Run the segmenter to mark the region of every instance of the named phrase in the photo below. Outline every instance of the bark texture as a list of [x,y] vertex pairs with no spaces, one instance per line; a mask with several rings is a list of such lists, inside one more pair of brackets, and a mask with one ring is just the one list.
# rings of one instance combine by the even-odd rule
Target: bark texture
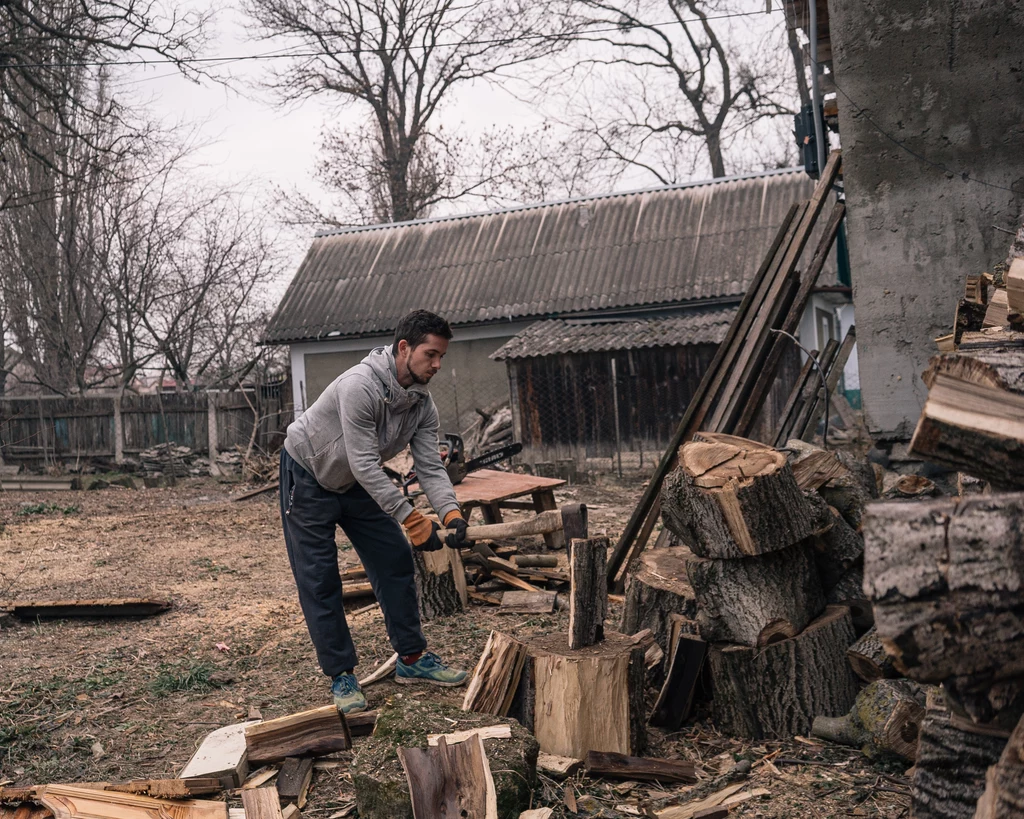
[[762,554],[786,548],[812,534],[813,522],[807,504],[783,455],[752,440],[746,449],[730,444],[695,441],[684,445],[680,451],[680,467],[669,476],[662,491],[662,507],[665,524],[690,544],[695,555],[712,558],[735,558]]
[[693,591],[686,577],[686,560],[693,554],[685,547],[647,549],[639,556],[626,580],[624,610],[621,631],[626,634],[634,634],[645,629],[650,629],[656,642],[667,655],[669,651],[669,619],[671,614],[678,614],[693,620],[696,615],[696,602]]
[[997,764],[987,769],[985,793],[978,801],[974,819],[1017,819],[1024,815],[1024,718],[1015,728]]
[[857,681],[845,658],[845,651],[856,638],[848,610],[843,607],[832,607],[796,637],[761,648],[734,646],[714,646],[709,657],[714,690],[714,718],[719,729],[728,734],[753,738],[787,738],[808,733],[815,715],[838,716],[848,712],[857,695]]
[[[422,616],[425,621],[460,613],[464,610],[464,605],[453,569],[452,550],[446,548],[433,552],[421,552],[413,549],[416,583]],[[458,571],[465,573],[459,560]]]
[[830,605],[842,605],[849,608],[857,634],[861,635],[869,630],[874,624],[873,606],[863,589],[864,571],[862,566],[858,565],[849,570],[835,587],[826,590],[826,602]]
[[762,634],[770,625],[775,625],[773,632],[786,636],[795,636],[825,609],[824,593],[807,545],[801,543],[786,549],[761,556],[723,560],[713,560],[694,557],[687,561],[687,573],[697,601],[697,621],[701,636],[707,642],[726,642],[749,646],[764,644]]
[[835,587],[849,570],[862,562],[864,547],[862,538],[836,509],[826,506],[831,526],[825,531],[811,539],[815,562],[823,587],[829,589]]
[[921,729],[918,753],[912,785],[912,801],[911,816],[915,819],[973,819],[978,801],[985,789],[987,769],[998,761],[1007,741],[1005,737],[963,731],[954,725],[949,712],[937,697],[938,702],[930,702]]
[[886,653],[876,630],[873,626],[869,631],[860,637],[847,651],[847,656],[851,666],[858,677],[866,682],[871,683],[884,678],[893,678],[899,676],[890,657]]
[[1024,675],[1024,494],[1016,493],[900,504],[890,503],[872,505],[865,520],[865,590],[873,599],[878,635],[894,659],[897,668],[911,678],[925,682],[940,682],[956,676],[961,692],[986,691],[994,682]]
[[920,726],[925,714],[925,691],[918,684],[905,680],[879,680],[865,687],[858,695],[853,707],[848,714],[838,717],[815,717],[812,727],[811,735],[859,748],[871,759],[891,754],[909,760],[916,758]]
[[608,595],[606,575],[608,538],[602,538],[572,540],[569,547],[570,593],[570,604],[568,634],[568,644],[571,649],[583,648],[604,638],[604,623],[607,615]]

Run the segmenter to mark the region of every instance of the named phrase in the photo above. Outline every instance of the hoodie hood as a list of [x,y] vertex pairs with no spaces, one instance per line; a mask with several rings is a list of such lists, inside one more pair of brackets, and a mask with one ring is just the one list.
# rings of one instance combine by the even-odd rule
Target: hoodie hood
[[390,345],[374,348],[361,362],[370,367],[380,382],[385,401],[393,410],[402,410],[417,403],[430,395],[424,386],[415,383],[408,388],[401,387],[397,379],[397,367]]

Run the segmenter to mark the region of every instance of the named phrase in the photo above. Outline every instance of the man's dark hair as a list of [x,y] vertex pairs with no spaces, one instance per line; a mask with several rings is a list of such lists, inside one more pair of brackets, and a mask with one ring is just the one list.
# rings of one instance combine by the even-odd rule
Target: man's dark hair
[[400,320],[396,328],[392,350],[393,354],[397,355],[399,342],[404,339],[411,348],[415,348],[426,340],[427,335],[435,335],[450,341],[453,335],[449,323],[440,316],[425,310],[416,310],[409,313]]

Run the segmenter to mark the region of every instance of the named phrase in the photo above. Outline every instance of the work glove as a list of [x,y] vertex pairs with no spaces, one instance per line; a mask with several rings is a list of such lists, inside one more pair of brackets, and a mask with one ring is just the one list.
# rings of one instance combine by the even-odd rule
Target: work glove
[[468,524],[458,510],[452,510],[445,518],[445,527],[454,531],[446,536],[445,543],[448,547],[455,549],[466,547],[472,547],[475,543],[467,537]]
[[422,513],[415,509],[403,520],[403,525],[407,531],[411,542],[414,548],[420,551],[435,551],[441,549],[444,545],[436,533],[441,529],[437,523],[426,518]]

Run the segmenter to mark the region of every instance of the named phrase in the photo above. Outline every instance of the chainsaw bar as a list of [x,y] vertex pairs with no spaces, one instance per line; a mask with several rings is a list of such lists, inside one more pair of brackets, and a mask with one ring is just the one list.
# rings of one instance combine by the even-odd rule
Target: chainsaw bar
[[512,443],[472,459],[465,463],[465,469],[467,473],[482,469],[507,459],[513,457],[521,452],[523,448],[522,443]]

